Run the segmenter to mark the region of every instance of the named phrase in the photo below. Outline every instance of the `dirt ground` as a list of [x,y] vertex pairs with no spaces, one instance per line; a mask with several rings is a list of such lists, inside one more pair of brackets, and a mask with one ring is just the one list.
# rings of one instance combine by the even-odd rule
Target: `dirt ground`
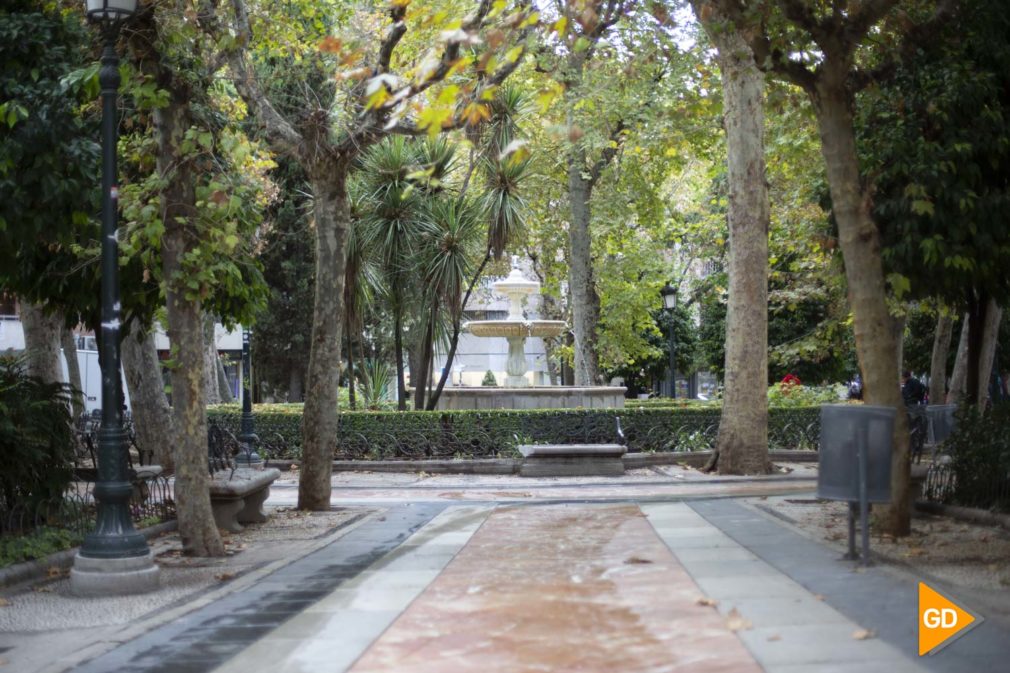
[[[1010,532],[998,527],[963,522],[947,517],[916,513],[912,523],[912,535],[897,539],[890,536],[871,532],[871,551],[888,561],[959,587],[990,593],[995,598],[1001,598],[1010,608]],[[847,546],[847,503],[822,501],[812,497],[783,496],[764,499],[756,498],[749,501],[755,506],[778,515],[814,537],[828,542],[843,552]]]

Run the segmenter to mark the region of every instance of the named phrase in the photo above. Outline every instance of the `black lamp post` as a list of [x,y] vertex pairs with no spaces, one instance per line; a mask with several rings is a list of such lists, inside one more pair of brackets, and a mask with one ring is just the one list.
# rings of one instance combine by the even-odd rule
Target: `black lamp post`
[[120,81],[116,43],[120,27],[136,10],[137,0],[85,0],[88,19],[99,25],[104,43],[99,76],[103,108],[102,131],[102,216],[101,331],[102,421],[98,436],[97,479],[93,492],[97,505],[97,524],[94,531],[86,535],[71,574],[72,588],[78,595],[101,595],[144,592],[158,586],[158,567],[154,564],[145,537],[134,529],[128,505],[133,488],[128,475],[127,446],[121,407],[122,392],[120,346],[121,309],[118,270],[118,200],[116,156],[117,146],[117,98]]
[[669,374],[670,394],[671,398],[676,398],[675,354],[675,332],[674,328],[675,312],[677,301],[677,288],[667,283],[660,291],[663,301],[664,307],[668,312],[670,320],[669,341]]
[[258,441],[258,437],[254,431],[254,420],[252,410],[250,341],[252,330],[247,328],[243,328],[242,380],[242,397],[243,409],[241,417],[240,434],[238,438],[242,445],[243,451],[237,458],[236,462],[248,465],[261,462],[261,458],[255,451],[255,446]]

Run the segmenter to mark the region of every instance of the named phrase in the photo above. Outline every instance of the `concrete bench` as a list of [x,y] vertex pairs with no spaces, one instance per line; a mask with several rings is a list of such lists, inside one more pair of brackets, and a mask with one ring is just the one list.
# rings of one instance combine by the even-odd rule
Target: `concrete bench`
[[583,476],[622,476],[626,470],[622,459],[627,450],[625,446],[614,444],[574,444],[570,445],[521,445],[517,448],[525,458],[520,468],[520,476],[527,477]]
[[239,468],[234,470],[219,470],[212,475],[210,486],[210,494],[213,514],[217,527],[234,533],[241,531],[244,523],[261,523],[268,520],[262,506],[269,496],[270,485],[280,476],[280,471],[274,468],[263,469]]

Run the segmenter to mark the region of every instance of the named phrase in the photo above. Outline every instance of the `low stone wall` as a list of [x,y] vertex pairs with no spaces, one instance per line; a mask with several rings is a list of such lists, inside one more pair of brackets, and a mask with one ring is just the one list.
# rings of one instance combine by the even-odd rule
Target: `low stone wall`
[[444,387],[437,406],[439,410],[518,409],[559,409],[576,408],[595,409],[624,408],[626,387],[574,387],[552,386],[532,386],[517,388],[493,387]]

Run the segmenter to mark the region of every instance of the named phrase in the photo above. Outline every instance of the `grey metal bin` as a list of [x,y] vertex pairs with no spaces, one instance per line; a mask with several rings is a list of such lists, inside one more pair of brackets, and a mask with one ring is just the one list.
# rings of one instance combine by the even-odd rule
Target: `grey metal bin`
[[[845,558],[854,559],[861,557],[863,565],[869,565],[869,507],[871,502],[885,503],[890,501],[890,489],[893,429],[897,410],[892,407],[864,405],[822,405],[821,410],[821,428],[817,495],[821,498],[849,502],[848,530],[849,534],[849,548]],[[855,544],[855,524],[857,512],[860,520],[862,543],[862,554],[857,556]]]
[[866,476],[868,502],[885,503],[890,501],[892,438],[896,410],[892,407],[864,405],[822,405],[821,410],[821,426],[819,456],[818,489],[817,494],[819,498],[856,502],[860,501],[859,484],[859,457],[860,443],[866,446],[867,467]]
[[950,404],[943,405],[928,405],[926,408],[926,414],[929,421],[929,438],[928,440],[930,444],[940,444],[944,442],[955,429],[955,413],[958,405]]

